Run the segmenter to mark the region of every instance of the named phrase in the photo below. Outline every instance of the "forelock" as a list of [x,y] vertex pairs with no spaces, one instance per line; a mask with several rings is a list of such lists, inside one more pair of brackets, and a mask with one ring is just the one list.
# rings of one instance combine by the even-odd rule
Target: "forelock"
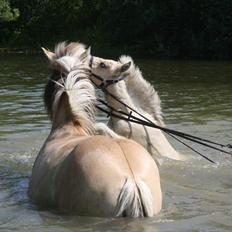
[[132,58],[132,57],[125,55],[121,55],[123,56],[120,56],[118,61],[123,64],[130,62],[133,64],[134,64],[134,62]]
[[57,58],[60,58],[64,56],[78,56],[84,52],[85,52],[86,48],[87,47],[83,44],[78,42],[72,42],[68,44],[67,42],[62,42],[58,44],[57,44],[55,48],[55,54]]

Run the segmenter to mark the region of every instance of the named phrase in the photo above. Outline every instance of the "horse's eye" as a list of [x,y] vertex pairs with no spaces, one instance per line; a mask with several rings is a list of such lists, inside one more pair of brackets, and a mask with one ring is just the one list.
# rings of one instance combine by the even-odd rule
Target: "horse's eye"
[[106,68],[106,67],[105,63],[102,62],[98,65],[102,68]]

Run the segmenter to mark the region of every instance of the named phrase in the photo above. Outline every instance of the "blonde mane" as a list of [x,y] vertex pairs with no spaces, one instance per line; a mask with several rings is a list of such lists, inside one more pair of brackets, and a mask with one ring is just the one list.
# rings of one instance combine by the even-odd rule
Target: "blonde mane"
[[164,126],[164,125],[161,106],[161,101],[159,97],[158,93],[150,83],[143,78],[142,73],[138,67],[134,65],[133,59],[129,56],[122,55],[119,59],[120,62],[124,64],[125,63],[131,62],[131,66],[127,72],[130,75],[125,80],[128,92],[131,97],[131,98],[138,108],[139,108],[151,115],[159,125]]
[[62,99],[66,96],[68,100],[66,104],[69,110],[65,114],[72,114],[67,116],[71,117],[74,122],[79,124],[87,133],[92,133],[94,129],[95,117],[95,102],[96,100],[94,87],[89,79],[90,72],[89,71],[88,62],[89,50],[87,50],[83,44],[77,43],[73,43],[67,44],[64,42],[57,45],[55,49],[55,53],[51,54],[50,59],[50,63],[52,68],[53,74],[49,80],[46,87],[44,97],[45,104],[49,114],[52,121],[54,121],[58,111],[63,110],[59,108]]

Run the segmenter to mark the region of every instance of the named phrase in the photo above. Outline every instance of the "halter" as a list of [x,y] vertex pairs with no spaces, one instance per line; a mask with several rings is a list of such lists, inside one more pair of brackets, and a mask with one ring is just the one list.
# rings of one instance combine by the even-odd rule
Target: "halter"
[[[102,89],[104,88],[105,90],[108,86],[118,83],[120,81],[124,80],[127,77],[125,76],[121,76],[114,78],[105,80],[105,79],[91,72],[91,75],[97,79],[101,81],[101,83],[98,87]],[[90,68],[92,68],[93,60],[93,56],[91,56],[89,64]]]
[[98,87],[102,89],[106,88],[111,85],[118,83],[118,82],[123,80],[127,77],[125,76],[120,76],[116,78],[112,79],[110,79],[106,80],[99,76],[93,73],[91,73],[92,77],[93,75],[94,77],[102,82]]

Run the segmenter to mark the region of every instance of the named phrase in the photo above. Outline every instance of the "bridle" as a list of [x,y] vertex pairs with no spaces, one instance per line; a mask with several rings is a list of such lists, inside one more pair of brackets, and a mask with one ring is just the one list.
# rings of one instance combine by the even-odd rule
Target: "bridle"
[[[114,77],[115,78],[105,80],[105,79],[100,76],[97,75],[92,72],[91,71],[91,75],[98,80],[102,81],[101,82],[101,83],[98,87],[102,89],[104,88],[105,89],[109,86],[117,83],[125,79],[128,76],[124,76]],[[93,56],[91,56],[89,64],[89,67],[92,68],[93,62]]]

